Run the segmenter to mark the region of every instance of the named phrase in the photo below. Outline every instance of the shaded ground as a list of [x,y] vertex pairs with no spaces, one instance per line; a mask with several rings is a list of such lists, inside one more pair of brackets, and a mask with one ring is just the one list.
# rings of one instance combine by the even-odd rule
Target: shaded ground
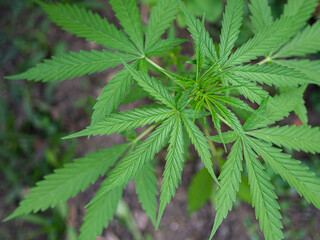
[[[131,207],[133,216],[137,223],[139,229],[147,238],[158,240],[197,240],[206,239],[210,233],[214,217],[214,209],[208,204],[190,216],[186,215],[188,211],[186,193],[192,177],[199,168],[199,160],[194,155],[192,160],[187,163],[183,172],[182,183],[172,202],[166,209],[159,231],[155,232],[142,210],[135,193],[134,185],[130,183],[127,187],[124,194],[124,200]],[[87,95],[95,99],[98,95],[102,88],[117,70],[112,69],[80,79],[67,80],[59,84],[54,92],[50,110],[52,120],[60,120],[63,132],[74,132],[82,129],[89,124],[88,110],[77,106],[74,101],[81,100],[88,104]],[[291,202],[285,215],[284,222],[286,229],[287,239],[302,239],[306,240],[320,239],[319,231],[320,227],[320,212],[313,207],[305,207],[295,193],[281,198],[279,202],[284,203]],[[234,240],[263,239],[254,216],[254,211],[250,206],[244,203],[237,203],[235,208],[221,226],[216,235],[215,240]],[[75,198],[68,201],[68,205],[70,210],[68,223],[78,230],[85,212],[83,207],[87,204],[99,186],[98,182],[86,191]],[[49,49],[53,49],[57,42],[63,41],[67,43],[68,49],[75,51],[81,49],[100,49],[95,45],[84,41],[68,34],[53,26],[48,31]],[[84,138],[79,139],[75,156],[79,157],[103,147],[107,147],[124,142],[124,137],[117,135],[106,137],[95,137],[88,140]],[[16,229],[22,229],[26,233],[35,229],[35,225],[19,220],[14,220],[1,225],[1,230],[7,239],[22,239],[16,233]],[[103,234],[100,240],[133,239],[132,234],[122,224],[115,220]],[[0,177],[0,220],[8,215],[17,206],[18,200],[8,206],[6,202],[6,193],[10,190],[2,175]],[[22,54],[4,63],[0,73],[0,79],[5,75],[16,73],[15,66],[24,62],[25,55],[33,55],[32,52]],[[319,126],[320,115],[310,108],[309,118],[311,125]],[[43,85],[40,83],[35,85],[31,95],[42,100]],[[16,104],[12,106],[12,110],[18,114],[17,118],[24,119],[23,105]],[[112,11],[108,7],[106,11],[101,11],[110,21],[114,20]],[[192,56],[191,45],[186,45],[184,53]],[[160,183],[163,169],[158,166],[157,175]],[[310,156],[303,154],[296,154],[300,160]],[[292,123],[297,120],[294,115],[287,121]],[[47,239],[45,235],[40,235],[37,239],[42,240]],[[319,90],[311,86],[309,93]],[[26,191],[29,186],[25,186],[21,191]],[[140,105],[145,102],[141,101],[135,105]],[[302,229],[305,233],[300,233],[298,229]],[[21,34],[28,34],[21,29]],[[183,36],[185,31],[180,31]],[[0,47],[6,48],[6,44]],[[52,51],[48,51],[49,56]],[[127,107],[133,108],[133,105]]]

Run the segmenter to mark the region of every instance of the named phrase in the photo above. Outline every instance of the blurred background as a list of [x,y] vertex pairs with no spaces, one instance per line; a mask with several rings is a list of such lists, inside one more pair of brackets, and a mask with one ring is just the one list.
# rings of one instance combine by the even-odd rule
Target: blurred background
[[[62,142],[61,137],[84,128],[88,125],[94,102],[102,88],[119,69],[109,69],[101,73],[56,83],[46,83],[5,80],[4,76],[16,74],[24,71],[46,58],[72,51],[95,49],[101,49],[101,47],[74,36],[62,30],[50,21],[39,6],[28,0],[0,0],[0,159],[0,221],[12,212],[31,187],[45,176],[73,159],[100,148],[122,143],[125,138],[121,136],[99,137]],[[206,238],[210,232],[214,218],[213,206],[214,202],[213,190],[209,187],[203,199],[192,197],[204,194],[195,190],[197,185],[206,178],[206,174],[200,167],[196,156],[191,152],[183,172],[182,183],[173,200],[165,212],[159,231],[155,232],[152,225],[143,212],[135,194],[134,185],[130,183],[125,191],[123,200],[119,205],[115,219],[98,239],[114,240],[121,239],[197,240]],[[53,209],[34,215],[24,216],[6,223],[0,223],[0,240],[26,240],[30,239],[43,240],[75,240],[85,212],[84,207],[100,185],[96,184],[86,191]],[[275,186],[282,212],[285,238],[292,240],[313,240],[320,239],[320,211],[310,205],[277,176],[270,171],[270,175]],[[216,240],[254,240],[263,239],[247,194],[248,189],[244,186],[233,210],[221,226],[216,235]],[[222,0],[185,0],[186,5],[199,17],[206,15],[206,27],[216,43],[220,34],[222,13],[226,2]],[[320,126],[320,88],[312,84],[306,89],[305,97],[310,126]],[[71,0],[59,2],[74,3],[97,12],[119,27],[119,23],[107,1],[101,0],[82,1]],[[193,57],[193,44],[189,42],[173,50],[164,58],[158,60],[164,64],[183,64],[184,59],[180,55]],[[320,173],[320,156],[294,152],[294,157],[303,161],[315,172]],[[179,37],[191,40],[186,29],[184,18],[180,12],[171,31]],[[139,0],[143,24],[148,23],[149,11],[157,0]],[[237,45],[240,45],[252,36],[250,19],[246,16]],[[278,16],[282,12],[284,0],[271,0],[273,15]],[[293,114],[283,123],[301,125],[300,119]],[[320,8],[318,8],[310,23],[319,18]],[[134,106],[144,104],[147,99],[132,103]],[[160,166],[157,172],[160,181],[162,170]],[[162,153],[156,161],[163,164]],[[319,59],[319,55],[312,55],[309,59]],[[221,151],[220,158],[226,157]]]

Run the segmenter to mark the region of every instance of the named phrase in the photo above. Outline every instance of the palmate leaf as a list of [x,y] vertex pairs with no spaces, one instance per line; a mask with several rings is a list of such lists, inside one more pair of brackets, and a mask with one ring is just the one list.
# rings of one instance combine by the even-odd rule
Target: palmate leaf
[[114,25],[109,23],[106,19],[102,18],[98,15],[86,10],[75,5],[63,4],[46,4],[41,2],[40,4],[44,10],[48,15],[50,19],[63,29],[71,33],[84,38],[89,41],[94,41],[98,44],[102,44],[108,48],[112,48],[117,50],[135,54],[139,54],[139,52],[129,39],[124,35],[122,31],[118,30]]
[[156,44],[151,47],[148,50],[145,55],[148,56],[162,56],[167,52],[172,49],[176,46],[181,44],[187,41],[186,39],[172,38],[174,39],[159,39]]
[[219,50],[220,60],[223,64],[230,54],[233,47],[238,37],[242,23],[243,16],[244,2],[243,0],[230,0],[232,1],[228,1],[226,7],[225,11],[223,15],[222,28],[220,38]]
[[228,67],[232,65],[235,65],[253,60],[260,56],[263,56],[267,54],[273,49],[278,48],[283,42],[287,36],[290,32],[293,25],[293,17],[285,17],[276,21],[272,24],[266,27],[263,31],[259,31],[254,37],[250,39],[244,44],[235,51],[226,62],[225,67]]
[[156,79],[149,77],[149,75],[145,73],[139,72],[134,69],[125,63],[124,64],[125,66],[131,75],[143,89],[156,99],[170,108],[176,108],[175,103],[167,88],[164,86]]
[[223,102],[231,106],[238,107],[236,108],[242,109],[255,114],[255,110],[253,109],[246,103],[240,99],[235,97],[222,95],[220,95],[216,94],[212,96],[212,99],[215,99]]
[[36,66],[30,69],[23,73],[12,76],[6,78],[11,79],[23,79],[47,82],[48,81],[53,81],[69,79],[82,76],[86,74],[90,74],[98,71],[100,72],[108,68],[111,68],[121,64],[122,63],[121,59],[128,62],[137,58],[132,55],[121,53],[114,53],[103,50],[104,51],[99,51],[91,50],[93,51],[88,51],[72,52],[59,56],[55,56],[51,59],[47,59],[42,63],[37,64]]
[[289,68],[294,68],[299,71],[303,73],[314,81],[312,83],[319,85],[320,85],[320,61],[318,60],[311,61],[307,59],[293,59],[291,60],[271,60],[274,62],[281,65],[291,67]]
[[[204,43],[201,38],[201,35],[203,35],[204,28],[202,28],[200,32],[199,38],[195,47],[196,57],[196,81],[198,81],[199,80],[201,75],[201,71],[203,67],[205,60],[205,56],[206,52],[205,48]],[[204,18],[202,24],[203,25],[204,23]]]
[[130,130],[136,128],[145,126],[150,124],[159,122],[168,118],[175,113],[173,110],[165,107],[144,107],[140,108],[137,108],[133,110],[111,114],[102,120],[92,124],[85,129],[77,133],[71,135],[63,139],[85,136],[108,135],[115,133],[119,133]]
[[256,216],[259,220],[259,224],[261,229],[264,233],[265,239],[272,240],[280,240],[284,238],[283,234],[281,230],[283,226],[280,220],[281,216],[279,210],[280,208],[276,200],[277,198],[272,184],[269,177],[265,171],[263,166],[257,158],[258,157],[248,144],[246,139],[243,143],[244,158],[245,158],[248,174],[251,197],[252,197],[252,204],[255,209]]
[[302,31],[297,35],[288,43],[277,52],[272,58],[285,58],[295,56],[304,56],[308,54],[316,53],[316,52],[320,51],[320,21],[317,21],[316,23],[311,26],[308,26]]
[[246,98],[250,100],[251,102],[255,102],[259,104],[268,96],[268,92],[267,92],[260,86],[253,82],[238,76],[229,74],[225,74],[221,77],[224,79],[233,86],[237,86],[236,90]]
[[152,222],[155,227],[156,223],[157,200],[156,196],[158,195],[157,185],[158,183],[153,166],[150,163],[137,175],[134,181],[135,182],[136,190],[137,195],[138,193],[139,202],[141,203],[142,207]]
[[93,198],[89,204],[90,205],[94,204],[102,195],[112,190],[118,186],[127,184],[130,180],[135,178],[137,174],[139,174],[162,148],[167,144],[168,140],[174,121],[171,117],[162,123],[154,132],[150,134],[149,138],[139,145],[137,147],[133,152],[127,155],[119,161],[116,165],[110,172],[107,178],[102,182],[101,187],[98,194]]
[[267,142],[272,143],[280,147],[284,147],[293,149],[299,151],[310,152],[314,154],[320,152],[320,128],[318,127],[305,126],[305,125],[298,126],[292,125],[294,126],[286,126],[280,127],[278,126],[270,128],[264,128],[247,132],[248,135],[258,138]]
[[30,192],[20,204],[20,206],[5,220],[9,220],[20,215],[27,214],[31,212],[38,212],[39,210],[43,211],[50,207],[54,207],[60,202],[65,201],[69,198],[75,196],[78,192],[83,191],[87,188],[89,184],[94,182],[109,169],[124,152],[128,148],[129,144],[122,144],[124,145],[119,145],[90,154],[86,155],[86,157],[77,159],[72,163],[67,164],[62,168],[57,170],[52,174],[45,177],[45,179],[37,183],[37,186],[31,189]]
[[290,112],[294,110],[297,105],[303,100],[302,95],[304,92],[304,86],[299,88],[292,88],[291,91],[288,91],[275,96],[274,98],[269,97],[265,99],[257,110],[256,110],[259,115],[253,115],[247,119],[244,125],[243,124],[243,129],[250,130],[259,128],[263,128],[269,125],[273,124],[277,121],[279,121],[288,116]]
[[[269,144],[256,139],[250,138],[249,143],[254,150],[272,167],[274,171],[278,173],[283,179],[289,183],[291,187],[295,188],[299,194],[305,198],[308,202],[312,202],[317,208],[320,208],[320,178],[317,178],[313,172],[309,171],[308,167],[301,165],[301,162],[297,160],[291,159],[290,155],[281,152],[281,150],[273,147]],[[319,147],[319,140],[318,145]],[[312,147],[312,145],[309,146]]]
[[211,155],[209,151],[209,146],[208,141],[200,130],[187,116],[181,115],[182,120],[183,118],[184,125],[186,129],[190,139],[202,161],[204,165],[210,174],[214,181],[219,185],[218,180],[213,170],[213,166],[211,158]]
[[102,197],[93,205],[87,208],[87,212],[83,219],[84,221],[83,225],[81,226],[80,231],[79,240],[95,240],[98,235],[99,237],[102,233],[104,228],[107,228],[110,221],[114,218],[114,214],[117,209],[118,204],[122,196],[123,188],[119,187],[109,192]]
[[143,41],[143,34],[142,30],[141,17],[139,13],[139,9],[137,7],[137,1],[135,0],[113,0],[109,2],[111,3],[112,7],[115,12],[117,17],[120,21],[120,23],[123,27],[125,31],[130,37],[132,41],[137,47],[140,51],[142,54],[144,50]]
[[264,83],[271,86],[272,85],[279,87],[297,86],[305,84],[309,82],[309,78],[304,74],[296,70],[284,66],[274,65],[251,65],[250,64],[243,66],[236,66],[230,69],[228,73],[238,76],[254,81],[261,83]]
[[239,185],[241,181],[241,173],[243,169],[242,164],[243,159],[242,148],[242,144],[239,138],[234,144],[229,154],[225,163],[222,168],[221,174],[219,176],[220,183],[220,187],[218,190],[216,198],[217,199],[216,206],[216,213],[214,225],[209,239],[212,239],[213,236],[222,222],[226,217],[228,213],[232,208],[233,204],[236,199],[236,195],[239,189]]
[[253,30],[255,34],[256,34],[265,27],[272,24],[273,23],[273,19],[270,6],[269,7],[268,0],[251,0],[249,5],[250,13],[251,11],[251,16],[250,16],[253,26],[254,30]]
[[[115,77],[109,80],[107,85],[102,89],[102,93],[99,95],[95,104],[93,107],[93,111],[91,119],[92,123],[94,123],[102,120],[113,111],[117,108],[120,103],[125,97],[126,93],[129,92],[130,88],[133,83],[133,79],[130,74],[126,69],[123,69],[117,73]],[[138,67],[138,62],[136,61],[130,64],[134,68]]]
[[154,7],[150,17],[150,20],[147,27],[146,34],[145,49],[147,53],[153,45],[157,44],[157,42],[163,34],[169,27],[178,12],[178,0],[158,0],[156,6]]
[[284,6],[284,10],[283,17],[295,17],[292,19],[294,24],[291,31],[288,35],[288,39],[293,36],[305,25],[306,25],[307,21],[311,16],[315,9],[318,4],[318,0],[288,0],[287,4]]
[[[238,136],[236,135],[234,131],[226,131],[228,132],[223,132],[222,135],[223,139],[225,143],[231,143],[237,140]],[[214,135],[216,136],[208,136],[207,138],[212,141],[219,143],[222,143],[221,139],[219,135]]]
[[221,114],[226,120],[229,125],[238,135],[242,135],[243,131],[242,126],[239,120],[235,114],[221,103],[212,99],[211,100],[211,101],[216,107]]
[[221,143],[225,144],[224,145],[225,150],[226,148],[225,143],[223,137],[221,129],[221,119],[220,121],[219,116],[218,114],[211,103],[208,99],[206,99],[206,103],[209,109],[211,116],[212,122],[214,123],[214,127],[216,128],[221,141]]
[[180,116],[177,115],[173,128],[170,135],[169,145],[168,149],[168,153],[166,157],[166,162],[165,169],[163,174],[163,178],[161,190],[159,211],[158,216],[156,229],[159,226],[163,213],[165,209],[166,205],[170,203],[172,197],[174,197],[176,189],[178,186],[181,179],[181,176],[185,159],[185,153],[183,134],[182,125]]
[[216,62],[218,58],[217,55],[213,42],[209,34],[205,29],[204,26],[185,6],[184,4],[180,3],[182,9],[184,13],[186,19],[186,23],[188,27],[189,32],[191,33],[191,37],[194,39],[195,45],[199,45],[198,44],[199,39],[201,39],[203,43],[203,45],[206,51],[206,57],[212,62]]

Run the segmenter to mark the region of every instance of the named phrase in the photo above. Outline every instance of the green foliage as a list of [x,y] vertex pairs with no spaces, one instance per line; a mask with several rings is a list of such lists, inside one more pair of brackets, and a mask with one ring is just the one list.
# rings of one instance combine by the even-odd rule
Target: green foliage
[[210,199],[211,195],[213,192],[213,187],[214,187],[211,175],[210,175],[206,169],[207,168],[203,168],[197,172],[193,178],[189,188],[188,191],[188,200],[189,212],[190,214],[197,210],[201,207]]
[[154,225],[156,224],[156,220],[157,202],[156,195],[158,195],[157,185],[158,183],[154,170],[154,169],[150,163],[149,165],[138,174],[135,179],[136,191],[138,195],[140,203],[142,204],[142,207],[151,220]]
[[282,229],[281,216],[279,210],[280,208],[276,200],[276,196],[273,185],[272,185],[269,177],[265,171],[263,166],[259,160],[255,152],[244,142],[244,156],[246,163],[248,174],[253,207],[255,207],[255,212],[256,216],[259,220],[259,224],[261,229],[265,235],[266,239],[283,239]]
[[15,212],[8,217],[7,220],[20,215],[39,211],[39,210],[43,211],[50,207],[53,207],[60,202],[65,201],[69,198],[73,197],[81,191],[83,191],[87,188],[89,184],[95,182],[99,176],[105,174],[108,170],[123,153],[128,147],[127,143],[122,145],[118,145],[107,149],[101,150],[99,152],[87,155],[85,158],[76,159],[73,163],[67,164],[62,168],[57,170],[52,174],[47,176],[44,180],[39,182],[36,187],[32,188],[25,199],[15,211]]
[[220,34],[219,55],[221,60],[223,63],[227,59],[231,52],[232,48],[233,48],[236,41],[240,32],[240,28],[242,23],[243,10],[244,6],[244,2],[240,0],[233,0],[228,2],[223,17],[221,35]]
[[24,73],[13,76],[7,77],[10,79],[24,79],[40,81],[50,81],[63,80],[73,78],[78,76],[80,77],[86,74],[91,74],[97,71],[101,72],[101,71],[121,64],[121,57],[128,61],[134,60],[136,58],[133,56],[127,55],[123,53],[114,53],[103,50],[102,52],[93,50],[90,52],[85,51],[75,52],[71,52],[65,55],[54,57],[50,60],[46,60],[42,63],[37,64],[35,67],[30,69]]
[[[180,182],[190,139],[204,166],[192,182],[189,193],[190,213],[207,201],[213,189],[217,188],[216,203],[216,217],[210,239],[231,210],[240,189],[250,188],[250,197],[245,200],[252,203],[261,228],[267,240],[283,240],[281,217],[275,191],[261,158],[292,187],[309,202],[320,208],[320,179],[306,167],[281,150],[282,147],[319,154],[320,130],[307,125],[308,119],[303,97],[307,84],[319,82],[319,60],[298,59],[289,60],[277,58],[296,56],[302,57],[319,51],[319,22],[302,29],[313,12],[317,1],[313,0],[289,0],[284,9],[284,13],[274,21],[267,1],[251,1],[249,7],[255,35],[240,47],[233,51],[240,32],[244,10],[244,0],[228,0],[223,17],[219,46],[214,44],[203,22],[198,19],[179,1],[159,0],[151,13],[148,26],[142,26],[136,0],[112,0],[111,4],[123,28],[124,32],[92,12],[76,6],[60,4],[56,5],[40,3],[51,19],[64,29],[78,36],[105,46],[108,50],[75,53],[54,57],[25,72],[8,78],[16,79],[21,78],[40,81],[55,81],[80,76],[123,64],[124,68],[104,87],[94,106],[91,124],[86,129],[65,138],[85,136],[106,135],[117,133],[128,136],[128,143],[106,149],[77,160],[45,178],[25,198],[18,209],[7,219],[52,207],[83,190],[101,175],[107,175],[96,194],[87,207],[87,212],[79,239],[95,239],[112,218],[123,189],[130,180],[135,180],[139,202],[157,229],[166,207],[174,196]],[[160,39],[170,26],[181,6],[188,29],[194,41],[195,59],[187,60],[195,66],[186,67],[174,61],[177,72],[168,71],[169,65],[161,67],[150,56],[174,56],[172,49],[186,40],[176,38],[170,30],[168,39]],[[159,208],[157,217],[157,179],[151,163],[157,153],[168,145],[161,191]],[[225,163],[218,161],[220,169],[214,168],[214,162],[219,157],[212,141],[233,145]],[[146,96],[156,103],[123,112],[119,111],[118,106]],[[287,117],[294,110],[305,124],[301,126],[269,126]],[[209,136],[210,125],[207,120],[211,120],[219,136]],[[134,128],[152,125],[136,138]],[[239,95],[258,105],[253,109],[247,102],[240,99]],[[220,175],[216,176],[219,169]]]
[[251,14],[250,18],[254,29],[254,33],[256,33],[265,27],[271,24],[272,24],[273,20],[271,9],[268,3],[268,0],[253,0],[251,1],[250,2],[249,7]]
[[125,31],[130,37],[132,41],[136,46],[140,52],[143,52],[144,45],[143,44],[143,35],[141,22],[141,18],[139,12],[139,10],[136,5],[136,1],[134,0],[124,0],[116,1],[114,0],[109,2],[111,3],[113,9],[116,13],[117,18],[120,20],[120,23],[123,27]]
[[166,161],[165,169],[163,174],[164,178],[163,178],[161,190],[159,211],[157,225],[158,227],[165,208],[167,204],[169,204],[171,200],[171,197],[174,197],[176,188],[177,188],[180,181],[184,163],[185,159],[183,134],[181,118],[177,115],[170,137],[167,158],[166,156]]
[[[97,100],[94,106],[93,105],[92,123],[94,123],[102,120],[108,115],[115,110],[120,103],[123,98],[125,97],[127,92],[129,92],[131,86],[133,82],[132,78],[126,69],[122,69],[124,70],[119,71],[115,77],[110,80],[106,86],[102,89],[102,93],[98,96]],[[136,61],[131,65],[137,66]]]
[[86,10],[75,5],[61,4],[46,4],[41,2],[40,4],[43,9],[48,15],[50,19],[63,29],[71,33],[84,38],[89,41],[94,41],[98,44],[101,44],[108,48],[111,48],[119,51],[123,51],[129,53],[137,54],[138,51],[133,44],[124,34],[123,32],[117,29],[113,24],[109,24],[107,20],[102,18],[98,15]]
[[97,235],[101,235],[104,228],[107,228],[109,221],[113,220],[115,210],[117,209],[118,203],[122,196],[122,189],[123,188],[119,187],[109,192],[102,197],[97,201],[95,205],[90,206],[87,210],[87,212],[84,218],[84,222],[80,229],[79,240],[95,239]]
[[157,1],[157,5],[154,8],[152,13],[150,17],[150,21],[147,27],[146,34],[146,39],[145,46],[146,52],[151,51],[152,47],[154,46],[163,34],[164,33],[166,29],[168,29],[178,11],[178,1],[176,0],[160,0],[162,1]]
[[217,193],[217,202],[216,206],[217,210],[214,226],[210,237],[211,239],[219,226],[232,208],[233,203],[236,198],[236,194],[239,189],[239,184],[241,180],[242,164],[243,159],[242,152],[242,147],[240,139],[238,139],[233,146],[229,154],[226,162],[223,166],[221,173],[219,176],[220,184],[221,185]]
[[317,52],[320,47],[319,38],[320,40],[320,22],[317,22],[311,26],[308,26],[302,31],[298,34],[288,43],[278,51],[274,57],[282,58],[286,57],[299,56],[304,56],[308,54],[315,53]]

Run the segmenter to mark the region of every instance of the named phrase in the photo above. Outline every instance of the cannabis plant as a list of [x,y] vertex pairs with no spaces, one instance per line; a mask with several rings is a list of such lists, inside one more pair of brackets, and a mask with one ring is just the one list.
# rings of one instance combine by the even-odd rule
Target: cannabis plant
[[[251,199],[257,219],[266,239],[271,240],[283,239],[281,217],[274,188],[264,168],[268,165],[309,202],[320,208],[320,179],[303,164],[284,152],[282,148],[315,153],[320,153],[320,128],[307,126],[307,112],[304,105],[303,94],[307,84],[320,84],[320,61],[303,59],[308,54],[315,53],[320,50],[320,22],[306,25],[319,0],[288,0],[282,15],[277,19],[273,18],[267,0],[251,0],[249,6],[254,36],[234,51],[242,23],[245,4],[243,0],[228,0],[224,11],[219,44],[214,44],[202,21],[198,20],[179,0],[158,0],[152,11],[148,25],[143,27],[136,0],[111,0],[110,2],[123,29],[118,29],[100,16],[75,5],[39,3],[54,23],[75,35],[105,46],[106,50],[73,52],[46,60],[25,72],[8,78],[41,81],[60,81],[122,65],[123,69],[104,87],[93,108],[91,123],[87,128],[66,138],[101,135],[120,134],[127,136],[127,143],[100,150],[66,165],[47,176],[34,187],[17,208],[6,220],[25,214],[46,210],[84,190],[101,175],[107,175],[95,196],[86,207],[86,212],[79,239],[84,240],[95,239],[113,218],[114,212],[126,185],[131,179],[135,182],[137,194],[144,210],[157,230],[167,204],[171,201],[179,184],[189,145],[193,145],[213,181],[217,184],[216,203],[216,214],[210,240],[233,206],[242,176],[247,176],[251,194]],[[167,39],[161,38],[174,20],[179,10],[183,11],[186,23],[194,43],[195,59],[186,60],[187,68],[167,68],[156,63],[152,57],[161,57],[185,41],[167,33]],[[157,182],[152,161],[157,153],[167,146],[167,152],[158,209],[157,204]],[[117,109],[119,105],[138,98],[140,94],[155,100],[153,104],[122,112]],[[214,168],[215,148],[213,142],[222,143],[227,151],[226,143],[233,145],[220,169]],[[304,123],[300,126],[278,126],[274,124],[289,115],[293,110]],[[141,135],[136,136],[133,129],[149,126]],[[209,136],[214,128],[218,135]]]

